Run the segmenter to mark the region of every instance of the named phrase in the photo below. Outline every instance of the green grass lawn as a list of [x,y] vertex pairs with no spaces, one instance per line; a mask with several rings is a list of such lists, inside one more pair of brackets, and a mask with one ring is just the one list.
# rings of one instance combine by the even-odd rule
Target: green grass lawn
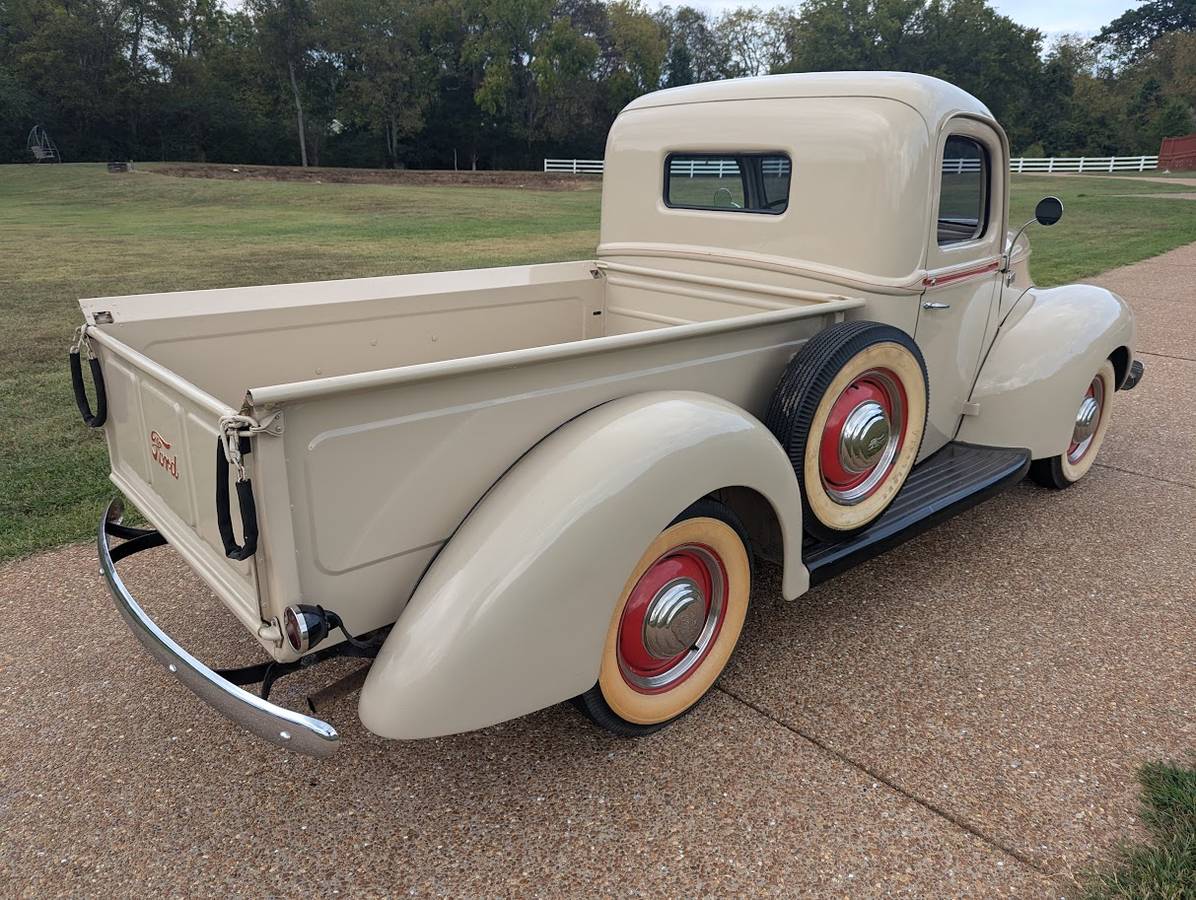
[[1153,763],[1143,767],[1139,774],[1142,791],[1142,819],[1151,837],[1150,844],[1123,847],[1115,863],[1105,871],[1093,873],[1087,878],[1082,895],[1087,900],[1181,900],[1196,897],[1196,767]]
[[[67,165],[54,167],[0,166],[0,308],[5,322],[0,360],[0,560],[87,536],[110,489],[103,440],[82,425],[73,404],[65,360],[70,334],[80,319],[75,300],[79,297],[363,276],[583,258],[592,254],[598,237],[599,186],[575,191],[536,191],[504,188],[292,183],[171,178],[149,173],[109,176],[103,166]],[[1122,192],[1168,192],[1170,185],[1100,179],[1028,177],[1014,180],[1013,219],[1023,222],[1043,193],[1058,193],[1068,208],[1062,224],[1034,231],[1033,273],[1044,284],[1087,276],[1196,240],[1196,207],[1184,202],[1112,196]]]
[[1031,270],[1036,283],[1048,286],[1091,277],[1106,270],[1152,256],[1196,240],[1196,202],[1123,195],[1191,192],[1191,187],[1150,182],[1136,182],[1100,176],[1082,177],[1013,176],[1010,218],[1014,228],[1032,217],[1035,204],[1041,197],[1052,193],[1064,202],[1064,218],[1053,227],[1030,226]]

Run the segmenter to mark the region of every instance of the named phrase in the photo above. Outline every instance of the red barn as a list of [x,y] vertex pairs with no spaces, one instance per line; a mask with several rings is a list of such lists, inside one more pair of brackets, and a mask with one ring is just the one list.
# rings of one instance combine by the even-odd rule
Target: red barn
[[1164,138],[1159,151],[1158,168],[1164,170],[1196,170],[1196,133],[1185,136]]

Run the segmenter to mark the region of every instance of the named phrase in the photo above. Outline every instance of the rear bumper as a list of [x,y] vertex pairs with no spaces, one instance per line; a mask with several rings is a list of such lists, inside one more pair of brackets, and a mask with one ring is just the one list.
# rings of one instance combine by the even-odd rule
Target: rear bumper
[[1118,390],[1125,391],[1133,390],[1137,386],[1144,374],[1144,364],[1138,360],[1133,360],[1131,364],[1130,369]]
[[[166,544],[165,538],[158,531],[138,532],[119,526],[121,503],[115,499],[107,508],[98,528],[97,547],[101,570],[118,610],[134,634],[152,655],[194,693],[227,718],[268,742],[295,752],[318,757],[328,757],[339,747],[339,735],[333,727],[323,721],[270,703],[223,678],[183,649],[150,618],[131,595],[116,571],[116,562],[137,552]],[[114,547],[109,544],[113,536],[130,538]]]

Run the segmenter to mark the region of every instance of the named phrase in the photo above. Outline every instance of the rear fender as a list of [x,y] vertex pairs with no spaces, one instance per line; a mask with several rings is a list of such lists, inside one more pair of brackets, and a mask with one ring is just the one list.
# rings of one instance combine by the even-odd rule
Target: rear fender
[[1114,293],[1098,286],[1077,284],[1047,290],[1027,289],[1004,322],[980,371],[971,399],[978,407],[978,415],[964,417],[957,439],[968,443],[1029,449],[1035,459],[1062,454],[1067,448],[1073,431],[1074,417],[1087,386],[1104,362],[1121,347],[1132,351],[1134,334],[1133,315],[1125,301]]
[[522,715],[580,694],[595,684],[613,609],[632,569],[652,540],[690,503],[718,489],[739,485],[757,491],[771,503],[782,532],[785,597],[795,597],[808,587],[808,574],[801,562],[801,509],[797,482],[787,455],[764,425],[739,407],[709,395],[686,392],[653,392],[610,401],[567,423],[535,446],[489,490],[436,558],[389,635],[366,680],[360,699],[360,718],[371,731],[389,738],[423,738],[475,729]]

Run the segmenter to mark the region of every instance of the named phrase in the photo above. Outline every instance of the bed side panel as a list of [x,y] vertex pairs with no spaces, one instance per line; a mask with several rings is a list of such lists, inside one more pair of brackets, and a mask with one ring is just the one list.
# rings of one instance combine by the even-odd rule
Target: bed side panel
[[720,334],[471,373],[427,381],[294,402],[286,406],[286,446],[300,578],[306,600],[334,608],[358,631],[394,621],[431,558],[478,500],[518,458],[564,422],[610,399],[651,390],[691,390],[719,396],[761,417],[782,368],[805,340],[828,323],[829,315],[754,326]]

